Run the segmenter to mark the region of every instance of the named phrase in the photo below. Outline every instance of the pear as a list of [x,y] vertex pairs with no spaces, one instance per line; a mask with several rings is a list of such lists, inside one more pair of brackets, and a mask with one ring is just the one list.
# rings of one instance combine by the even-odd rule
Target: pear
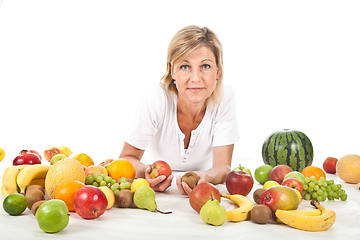
[[155,200],[155,193],[153,189],[148,186],[142,186],[136,190],[134,194],[133,200],[136,207],[143,209],[146,209],[152,212],[159,212],[165,214],[172,213],[170,212],[163,212],[157,209],[157,204]]
[[212,195],[211,194],[211,199],[206,202],[202,207],[200,211],[200,216],[203,221],[211,225],[218,226],[219,226],[225,223],[227,219],[227,212],[224,206],[219,203],[217,199],[214,199]]

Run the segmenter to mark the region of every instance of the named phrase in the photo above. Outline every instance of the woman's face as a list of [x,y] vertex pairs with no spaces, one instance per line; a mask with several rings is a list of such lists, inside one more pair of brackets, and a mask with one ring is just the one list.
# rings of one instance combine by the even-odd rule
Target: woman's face
[[212,51],[207,47],[203,46],[198,48],[191,52],[187,58],[183,61],[179,63],[174,65],[172,69],[172,77],[176,82],[176,87],[178,91],[178,101],[185,101],[188,103],[205,103],[206,99],[210,96],[215,88],[216,84],[216,79],[220,77],[221,73],[217,66],[215,57]]

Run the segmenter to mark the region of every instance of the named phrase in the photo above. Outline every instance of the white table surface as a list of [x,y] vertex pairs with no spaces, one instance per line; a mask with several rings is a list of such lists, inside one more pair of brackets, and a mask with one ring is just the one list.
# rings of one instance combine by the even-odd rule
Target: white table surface
[[[204,223],[197,212],[190,207],[188,197],[179,194],[174,181],[172,187],[163,193],[156,193],[156,199],[159,209],[166,211],[172,210],[172,214],[164,215],[140,209],[124,209],[113,207],[95,220],[84,220],[74,212],[70,213],[70,220],[68,226],[62,231],[50,236],[42,231],[38,226],[35,218],[28,209],[22,214],[18,216],[11,216],[4,212],[3,208],[0,209],[0,227],[1,239],[6,239],[16,237],[16,239],[44,239],[49,237],[63,239],[102,239],[110,237],[117,237],[121,239],[141,239],[231,239],[279,239],[284,237],[294,239],[340,239],[360,239],[360,197],[359,184],[347,184],[333,174],[328,174],[327,178],[341,184],[348,194],[347,201],[328,201],[321,203],[326,207],[331,208],[335,211],[337,218],[335,223],[328,231],[318,232],[309,232],[299,230],[274,222],[263,225],[256,224],[250,220],[237,223],[227,222],[221,226],[216,227]],[[260,162],[248,159],[241,161],[244,166],[248,166],[253,172]],[[5,169],[11,162],[9,158],[0,162],[0,170],[1,176]],[[229,210],[235,207],[228,199],[222,199],[222,203]],[[299,209],[311,208],[309,201],[304,201],[300,204]],[[248,197],[252,200],[252,192],[262,186],[255,181],[254,187]],[[218,189],[223,193],[228,193],[224,184],[218,184]],[[174,172],[174,175],[182,175],[182,172]],[[240,160],[234,158],[235,162]],[[1,196],[1,201],[5,199]]]

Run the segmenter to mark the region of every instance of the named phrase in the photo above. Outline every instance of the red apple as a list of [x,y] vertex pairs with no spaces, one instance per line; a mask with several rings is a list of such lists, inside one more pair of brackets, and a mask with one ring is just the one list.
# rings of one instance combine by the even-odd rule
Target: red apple
[[323,168],[326,173],[332,173],[332,174],[336,173],[336,166],[338,159],[333,157],[330,157],[326,158],[326,159],[323,164]]
[[156,161],[151,165],[151,169],[149,173],[149,177],[153,179],[161,175],[165,175],[166,177],[166,178],[172,174],[172,170],[168,163],[164,162],[166,161],[159,160],[157,161]]
[[42,160],[42,157],[40,153],[34,150],[28,150],[28,152],[33,153],[39,156],[40,160]]
[[284,180],[281,185],[296,189],[297,190],[298,190],[300,194],[302,193],[303,189],[301,182],[298,179],[294,178],[288,178]]
[[46,160],[50,162],[52,157],[55,155],[56,155],[61,153],[60,149],[54,146],[49,146],[45,149],[44,154],[44,156]]
[[228,191],[231,195],[238,194],[245,196],[249,194],[250,190],[251,191],[254,184],[254,181],[252,177],[249,173],[242,171],[231,171],[227,176],[225,184]]
[[107,166],[115,159],[107,159],[105,160],[98,165],[104,167],[107,169]]
[[85,219],[94,219],[101,216],[105,211],[107,209],[108,203],[107,198],[104,192],[98,188],[94,186],[90,185],[88,185],[79,189],[76,193],[74,197],[74,204],[76,213],[80,216]]
[[296,192],[292,189],[286,186],[281,185],[277,185],[272,187],[268,189],[261,195],[259,203],[260,204],[268,206],[271,210],[274,218],[275,216],[275,211],[279,209],[284,210],[294,210],[298,208],[299,203],[299,199]]
[[271,171],[269,176],[271,181],[272,180],[278,182],[280,185],[284,179],[284,178],[288,173],[292,172],[292,170],[289,166],[285,165],[276,165]]
[[221,198],[219,190],[212,184],[207,182],[203,182],[195,186],[193,190],[191,192],[189,196],[189,202],[192,208],[199,213],[201,209],[201,208],[208,200],[215,199],[220,203],[221,202]]

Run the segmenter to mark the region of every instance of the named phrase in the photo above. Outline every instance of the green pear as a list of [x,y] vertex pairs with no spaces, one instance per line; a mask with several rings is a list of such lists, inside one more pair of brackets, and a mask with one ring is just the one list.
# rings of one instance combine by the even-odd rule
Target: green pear
[[212,199],[207,201],[202,207],[200,211],[200,216],[203,221],[207,223],[215,226],[219,226],[225,223],[227,219],[227,212],[224,206],[220,204],[217,200],[212,197]]
[[133,199],[134,200],[134,204],[139,208],[148,210],[154,212],[156,211],[157,205],[155,199],[155,193],[153,189],[148,186],[142,186],[135,191]]

